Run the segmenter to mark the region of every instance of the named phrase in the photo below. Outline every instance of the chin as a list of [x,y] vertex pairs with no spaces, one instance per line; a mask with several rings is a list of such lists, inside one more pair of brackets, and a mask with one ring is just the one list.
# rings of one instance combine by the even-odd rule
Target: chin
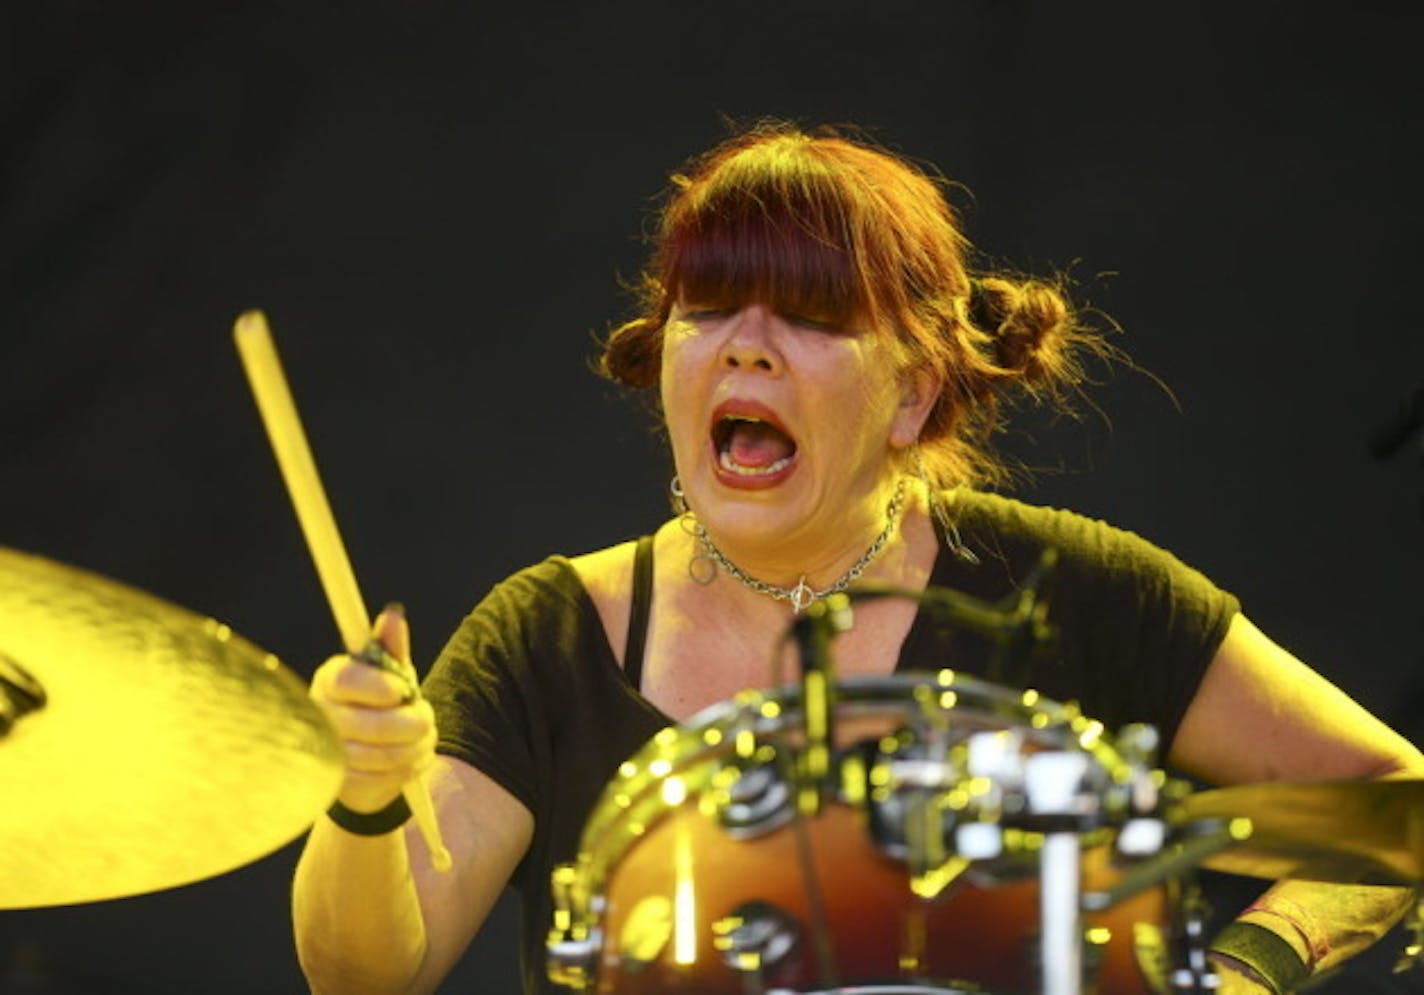
[[722,541],[735,545],[763,547],[776,545],[804,522],[804,510],[780,499],[786,492],[776,487],[756,489],[740,488],[724,488],[714,484],[705,501],[691,505],[704,525]]

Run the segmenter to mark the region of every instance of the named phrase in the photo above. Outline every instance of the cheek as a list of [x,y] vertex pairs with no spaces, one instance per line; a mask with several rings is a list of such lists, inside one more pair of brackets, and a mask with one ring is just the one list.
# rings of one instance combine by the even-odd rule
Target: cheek
[[670,325],[664,330],[660,362],[660,374],[659,389],[664,410],[668,410],[676,396],[679,380],[683,378],[680,369],[683,351],[681,340],[674,327]]
[[850,365],[846,376],[847,386],[843,394],[845,403],[841,407],[841,416],[858,424],[866,435],[877,435],[888,430],[900,407],[901,391],[898,383],[889,370],[889,359],[881,349],[867,348]]
[[664,342],[660,381],[660,393],[664,420],[673,440],[677,441],[679,436],[687,427],[692,409],[696,407],[695,396],[697,389],[695,377],[694,349],[690,348],[686,336],[678,335],[670,328]]

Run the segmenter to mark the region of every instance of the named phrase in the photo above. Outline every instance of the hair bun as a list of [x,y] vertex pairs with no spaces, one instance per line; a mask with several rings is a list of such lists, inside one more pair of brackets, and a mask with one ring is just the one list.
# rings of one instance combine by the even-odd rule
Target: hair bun
[[1060,379],[1069,361],[1066,352],[1072,337],[1073,319],[1068,303],[1056,287],[1038,280],[1018,282],[998,276],[972,280],[969,316],[978,328],[992,337],[995,363],[1004,370],[1019,375],[1030,388]]

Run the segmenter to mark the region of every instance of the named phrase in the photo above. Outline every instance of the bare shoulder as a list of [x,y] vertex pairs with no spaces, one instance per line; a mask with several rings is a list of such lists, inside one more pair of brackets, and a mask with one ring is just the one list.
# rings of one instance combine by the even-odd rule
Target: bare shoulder
[[574,568],[585,588],[596,602],[606,598],[621,596],[626,597],[632,582],[636,542],[629,541],[588,553],[572,557],[568,560]]
[[569,559],[598,612],[609,641],[622,665],[621,650],[626,640],[631,601],[636,543],[629,541]]

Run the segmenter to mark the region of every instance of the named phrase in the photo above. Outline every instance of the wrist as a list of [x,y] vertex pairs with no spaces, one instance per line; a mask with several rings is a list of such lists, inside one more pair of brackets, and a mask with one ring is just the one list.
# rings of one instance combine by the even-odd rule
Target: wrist
[[1323,958],[1329,954],[1331,947],[1325,931],[1307,909],[1281,895],[1271,895],[1253,904],[1237,917],[1237,921],[1249,923],[1271,930],[1292,947],[1309,972],[1313,973]]
[[1228,925],[1212,942],[1209,954],[1214,961],[1239,974],[1243,975],[1274,995],[1287,995],[1298,990],[1310,976],[1310,967],[1288,940],[1272,930],[1252,922],[1238,920]]

